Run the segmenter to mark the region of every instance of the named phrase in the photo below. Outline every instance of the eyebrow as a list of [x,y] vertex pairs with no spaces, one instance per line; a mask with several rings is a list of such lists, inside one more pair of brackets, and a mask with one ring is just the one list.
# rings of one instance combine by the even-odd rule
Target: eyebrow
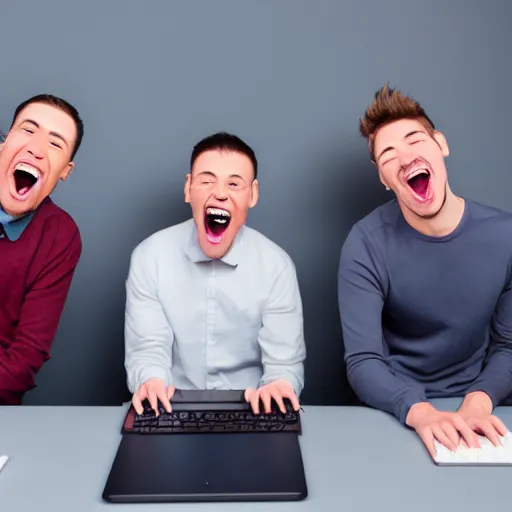
[[[420,133],[421,134],[425,134],[425,132],[421,130],[415,130],[410,132],[404,136],[404,140],[412,136],[413,135]],[[395,148],[391,147],[393,146],[388,146],[381,152],[377,158],[377,161],[381,158],[383,154]]]
[[[63,141],[66,146],[69,146],[68,142],[63,136],[58,133],[54,131],[50,131],[49,134]],[[37,128],[40,128],[40,125],[35,121],[31,119],[24,119],[21,124],[25,123],[29,123],[33,125]]]
[[[205,170],[197,173],[197,176],[203,175],[207,175],[217,178],[216,174],[211,171]],[[237,174],[234,174],[229,176],[230,179],[234,178],[238,178],[242,180],[242,181],[246,181],[245,180],[242,176]]]

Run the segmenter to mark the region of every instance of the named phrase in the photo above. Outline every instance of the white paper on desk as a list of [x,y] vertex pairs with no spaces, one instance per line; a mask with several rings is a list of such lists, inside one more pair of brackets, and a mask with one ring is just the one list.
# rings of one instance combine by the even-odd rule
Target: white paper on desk
[[9,458],[7,455],[0,455],[0,473],[7,462]]

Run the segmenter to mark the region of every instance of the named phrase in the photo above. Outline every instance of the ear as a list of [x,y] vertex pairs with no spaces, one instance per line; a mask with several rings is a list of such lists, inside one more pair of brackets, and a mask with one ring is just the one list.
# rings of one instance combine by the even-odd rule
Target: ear
[[60,180],[65,181],[66,181],[75,165],[73,162],[69,162],[62,172],[60,176]]
[[191,175],[189,172],[186,176],[186,178],[184,188],[184,199],[185,203],[190,203],[190,191],[191,179]]
[[259,183],[257,179],[254,179],[251,185],[251,198],[250,202],[249,207],[252,208],[256,205],[259,199]]
[[450,153],[448,144],[444,134],[438,131],[434,131],[434,138],[438,144],[441,149],[442,154],[445,158],[449,156]]
[[387,190],[390,190],[390,188],[383,176],[381,172],[379,170],[379,178],[381,182]]

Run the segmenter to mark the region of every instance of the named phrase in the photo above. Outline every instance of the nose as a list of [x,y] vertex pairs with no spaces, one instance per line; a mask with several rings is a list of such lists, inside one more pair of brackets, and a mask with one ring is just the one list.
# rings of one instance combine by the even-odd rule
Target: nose
[[224,183],[219,181],[216,185],[214,191],[215,198],[220,201],[222,201],[227,200],[228,196],[226,187]]
[[417,154],[412,151],[412,148],[408,147],[402,150],[400,154],[400,162],[401,166],[405,168],[411,164],[417,157]]
[[31,139],[27,149],[30,154],[36,159],[39,160],[43,159],[45,155],[44,148],[46,143],[43,139],[43,137],[33,136]]

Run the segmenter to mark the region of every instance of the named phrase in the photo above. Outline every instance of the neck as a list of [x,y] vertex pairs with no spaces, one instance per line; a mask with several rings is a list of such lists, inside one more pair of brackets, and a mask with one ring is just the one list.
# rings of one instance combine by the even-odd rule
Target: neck
[[414,229],[423,234],[428,236],[439,237],[446,236],[453,232],[459,224],[464,213],[465,205],[464,199],[455,195],[447,185],[445,202],[440,211],[432,218],[423,218],[416,215],[407,209],[402,209],[403,214],[408,224]]

